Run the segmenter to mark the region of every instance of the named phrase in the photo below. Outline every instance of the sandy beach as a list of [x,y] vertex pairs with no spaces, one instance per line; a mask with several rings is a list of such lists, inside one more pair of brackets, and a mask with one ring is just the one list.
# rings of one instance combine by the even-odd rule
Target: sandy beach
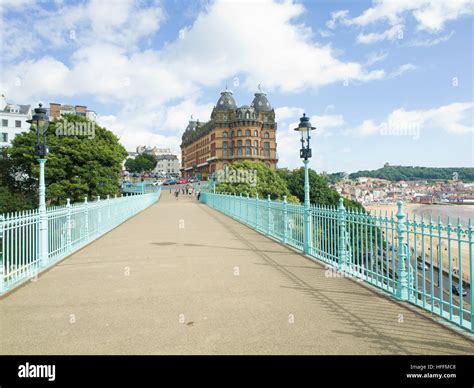
[[[463,229],[467,229],[469,219],[474,220],[474,206],[470,205],[454,205],[448,204],[436,205],[432,205],[412,203],[404,203],[403,208],[404,212],[412,221],[414,216],[417,222],[421,222],[421,216],[424,216],[425,223],[428,223],[431,215],[435,226],[438,222],[438,215],[444,227],[446,226],[449,218],[451,225],[453,229],[449,237],[447,232],[441,232],[441,240],[438,236],[438,231],[434,230],[435,237],[430,241],[430,236],[425,236],[424,241],[425,259],[429,265],[430,250],[433,249],[433,263],[434,267],[438,267],[439,253],[439,245],[441,245],[441,259],[444,269],[448,271],[449,263],[449,250],[451,253],[451,268],[455,269],[459,268],[460,257],[459,252],[461,252],[462,270],[463,281],[469,282],[473,280],[469,278],[470,264],[469,259],[473,254],[473,245],[468,243],[468,235],[462,232],[460,236],[462,241],[460,250],[457,240],[458,236],[456,229],[458,222],[458,217]],[[384,205],[369,205],[365,206],[366,209],[377,215],[381,212],[383,216],[387,212],[389,218],[392,212],[395,219],[397,209],[396,203]],[[422,250],[422,237],[420,234],[417,238],[417,252],[418,256]],[[413,235],[411,234],[410,247],[414,246],[413,239]],[[417,228],[417,233],[421,233],[421,228]],[[429,230],[425,228],[425,233],[429,235]]]

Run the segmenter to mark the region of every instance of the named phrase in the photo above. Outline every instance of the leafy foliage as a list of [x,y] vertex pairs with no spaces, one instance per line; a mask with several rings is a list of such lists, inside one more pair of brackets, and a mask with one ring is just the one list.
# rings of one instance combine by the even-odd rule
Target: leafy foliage
[[137,173],[145,172],[149,172],[154,169],[157,163],[156,159],[151,155],[145,154],[141,154],[132,159],[132,158],[128,159],[125,163],[125,168],[130,172],[139,172]]
[[269,194],[272,199],[283,200],[283,196],[287,196],[288,203],[297,203],[298,199],[291,194],[286,185],[284,180],[275,172],[263,164],[262,163],[247,161],[238,161],[230,164],[229,169],[234,171],[241,170],[250,171],[255,170],[257,174],[256,184],[254,185],[250,182],[222,182],[217,185],[216,190],[218,192],[237,193],[235,194],[247,193],[251,196],[255,196],[258,194],[260,198],[266,199]]
[[[310,191],[310,202],[313,204],[329,206],[337,206],[340,196],[337,191],[329,187],[328,183],[325,177],[318,175],[314,170],[309,169],[308,173],[309,177]],[[278,175],[285,181],[290,193],[297,197],[300,202],[304,202],[304,169],[302,166],[301,168],[291,171],[284,169],[278,170]],[[354,208],[364,210],[363,206],[358,203],[344,198],[344,204],[346,208]]]
[[[47,132],[47,143],[50,150],[45,167],[45,175],[47,200],[50,205],[65,203],[66,198],[70,198],[72,202],[83,201],[85,196],[92,197],[120,194],[118,174],[121,170],[121,165],[127,154],[125,149],[114,134],[81,116],[73,115],[66,115],[61,119],[50,123]],[[39,170],[38,157],[35,153],[36,135],[34,131],[18,134],[12,142],[12,147],[8,149],[8,156],[2,159],[1,164],[3,192],[10,192],[19,204],[24,200],[29,203],[30,207],[36,207],[35,203],[29,200],[38,196],[38,188]],[[69,123],[89,123],[94,126],[94,136],[57,136],[55,129],[57,123],[65,120]],[[12,181],[12,176],[21,178]]]

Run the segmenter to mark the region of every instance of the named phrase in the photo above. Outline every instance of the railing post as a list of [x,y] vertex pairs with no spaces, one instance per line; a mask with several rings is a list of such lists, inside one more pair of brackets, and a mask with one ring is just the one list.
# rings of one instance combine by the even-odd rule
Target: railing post
[[242,218],[242,193],[240,193],[239,196],[239,212],[238,216],[239,222]]
[[84,199],[85,215],[85,224],[84,228],[85,232],[85,238],[88,238],[89,236],[89,214],[88,199],[86,195]]
[[[473,249],[472,251],[473,245],[473,232],[471,218],[468,221],[468,228],[467,232],[468,236],[469,262],[469,268],[470,276],[469,274],[470,288],[470,296],[471,316],[471,330],[474,331],[474,293],[473,289],[474,279],[474,274]],[[462,278],[461,283],[462,285]]]
[[66,222],[67,229],[66,238],[66,249],[69,250],[71,249],[72,239],[72,225],[71,214],[72,212],[71,207],[70,198],[67,198],[66,211],[67,209]]
[[100,196],[97,196],[97,203],[98,221],[98,228],[97,228],[100,232],[102,229],[102,209],[100,200]]
[[346,246],[346,210],[343,203],[343,198],[339,198],[338,215],[339,231],[338,254],[338,267],[340,271],[348,271],[348,266]]
[[5,289],[5,271],[4,269],[6,264],[5,261],[5,247],[4,240],[5,236],[4,225],[4,216],[0,214],[0,237],[1,241],[0,244],[1,254],[0,275],[0,295]]
[[110,195],[107,195],[107,201],[106,205],[107,209],[107,228],[110,224],[110,217],[111,219],[110,212]]
[[39,159],[40,167],[39,194],[39,247],[39,262],[41,266],[46,266],[48,262],[49,257],[48,238],[48,218],[45,201],[46,201],[45,173],[45,167],[46,159]]
[[246,200],[246,214],[245,223],[249,224],[249,201],[250,203],[249,193],[247,193]]
[[256,197],[255,203],[256,209],[256,229],[258,232],[259,228],[259,196],[257,192]]
[[286,194],[283,198],[283,214],[284,232],[283,241],[286,245],[288,242],[288,217],[287,202],[287,198]]
[[267,234],[270,235],[271,231],[271,221],[270,217],[271,213],[271,199],[270,194],[268,194],[267,199]]
[[398,258],[398,266],[397,271],[398,277],[396,295],[398,299],[404,300],[408,300],[408,278],[407,265],[406,261],[407,259],[407,255],[406,244],[404,243],[405,223],[405,215],[402,208],[403,204],[400,200],[397,203],[398,210],[396,215],[397,219],[397,228],[398,250],[397,254]]

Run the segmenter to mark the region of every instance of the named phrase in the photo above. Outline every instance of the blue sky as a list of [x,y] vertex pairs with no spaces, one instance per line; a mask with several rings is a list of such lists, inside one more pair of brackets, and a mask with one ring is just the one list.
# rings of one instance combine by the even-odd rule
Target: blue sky
[[116,133],[129,151],[143,144],[179,150],[180,139],[190,115],[206,121],[222,90],[227,86],[232,89],[238,105],[250,104],[259,83],[266,92],[277,114],[279,166],[294,168],[300,165],[298,136],[292,131],[302,113],[307,112],[317,129],[314,135],[312,169],[330,172],[379,168],[386,162],[393,164],[458,167],[473,166],[473,2],[460,0],[444,1],[413,0],[409,1],[183,1],[179,0],[153,1],[112,0],[60,1],[2,0],[2,75],[0,88],[10,102],[29,104],[56,102],[86,105],[98,113],[100,123]]

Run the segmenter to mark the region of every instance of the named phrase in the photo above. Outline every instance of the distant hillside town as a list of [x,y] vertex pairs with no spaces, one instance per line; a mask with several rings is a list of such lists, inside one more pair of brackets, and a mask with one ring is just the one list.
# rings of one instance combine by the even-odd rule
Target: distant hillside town
[[474,183],[467,183],[460,180],[440,181],[414,180],[416,181],[402,181],[394,182],[384,179],[365,177],[360,177],[353,179],[345,178],[332,185],[337,191],[342,196],[360,203],[364,205],[377,204],[375,203],[386,204],[393,203],[399,200],[406,202],[411,202],[429,204],[439,204],[443,203],[460,204],[474,204]]

